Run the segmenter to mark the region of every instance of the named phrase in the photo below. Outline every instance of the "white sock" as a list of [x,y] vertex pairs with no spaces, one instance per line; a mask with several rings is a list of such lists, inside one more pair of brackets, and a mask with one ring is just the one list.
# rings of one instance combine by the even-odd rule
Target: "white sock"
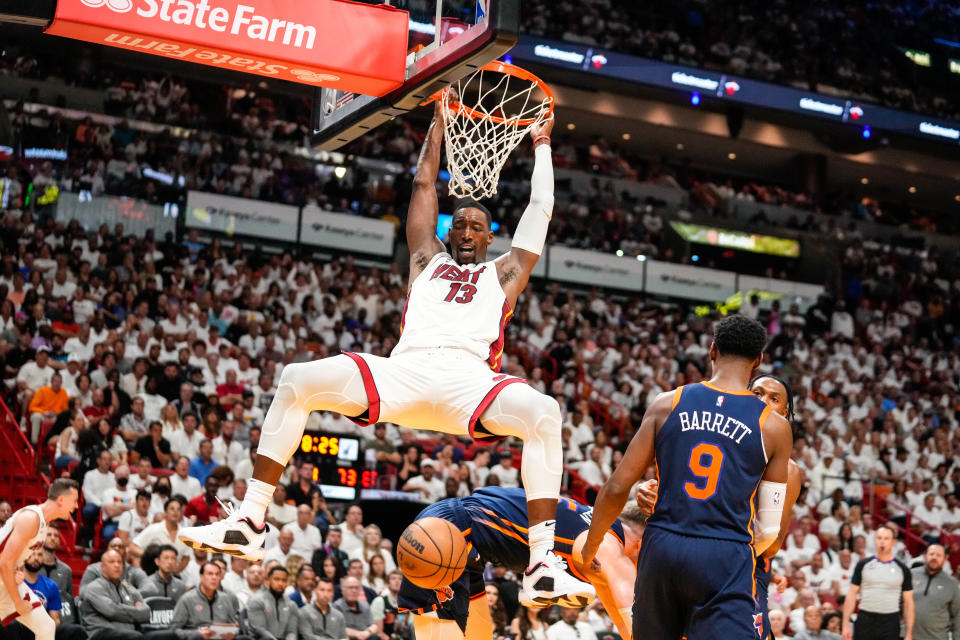
[[552,552],[554,544],[555,520],[548,520],[529,527],[528,533],[528,537],[530,552],[530,566],[533,566],[544,559],[547,553]]
[[256,479],[249,479],[247,489],[241,505],[237,513],[239,517],[248,517],[255,523],[257,527],[262,527],[264,523],[265,513],[275,491],[275,486]]

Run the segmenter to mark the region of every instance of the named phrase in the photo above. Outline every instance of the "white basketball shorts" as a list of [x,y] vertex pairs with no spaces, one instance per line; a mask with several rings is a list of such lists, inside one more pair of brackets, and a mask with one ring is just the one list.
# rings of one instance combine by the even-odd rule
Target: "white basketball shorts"
[[406,352],[395,356],[385,357],[345,352],[359,366],[368,398],[369,408],[365,415],[352,419],[361,426],[368,426],[378,422],[389,422],[406,427],[468,436],[488,442],[500,439],[481,428],[475,433],[479,418],[504,387],[516,383],[527,383],[524,379],[491,370],[486,362],[467,352],[456,349],[431,349]]

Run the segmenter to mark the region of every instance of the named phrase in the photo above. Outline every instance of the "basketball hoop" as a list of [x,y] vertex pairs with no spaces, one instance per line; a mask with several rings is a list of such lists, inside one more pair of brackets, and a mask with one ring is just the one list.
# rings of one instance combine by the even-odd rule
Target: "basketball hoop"
[[454,197],[475,199],[494,196],[497,192],[499,175],[507,158],[530,129],[552,115],[555,102],[552,92],[546,84],[532,73],[508,63],[494,61],[479,68],[472,74],[458,81],[431,99],[441,99],[445,130],[445,146],[450,177],[449,191]]

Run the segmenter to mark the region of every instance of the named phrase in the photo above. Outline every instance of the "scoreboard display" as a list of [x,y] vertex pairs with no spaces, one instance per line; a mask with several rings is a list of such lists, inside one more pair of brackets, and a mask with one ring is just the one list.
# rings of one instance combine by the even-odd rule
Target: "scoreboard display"
[[366,469],[361,440],[356,437],[312,431],[307,431],[303,435],[299,449],[300,459],[314,464],[313,481],[319,485],[326,499],[352,501],[358,499],[360,490],[376,488],[378,472]]

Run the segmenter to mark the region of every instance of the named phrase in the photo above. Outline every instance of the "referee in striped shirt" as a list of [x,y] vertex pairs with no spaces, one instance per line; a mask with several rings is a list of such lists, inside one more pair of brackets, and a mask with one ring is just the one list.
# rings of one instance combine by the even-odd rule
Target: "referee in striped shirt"
[[[914,607],[912,578],[909,568],[893,556],[895,529],[883,523],[876,531],[876,555],[860,560],[854,570],[849,591],[844,601],[842,631],[844,640],[900,640],[900,603],[902,598],[906,629],[904,640],[912,640],[914,617]],[[860,597],[860,608],[854,629],[852,629],[850,619],[856,605],[858,593]]]

